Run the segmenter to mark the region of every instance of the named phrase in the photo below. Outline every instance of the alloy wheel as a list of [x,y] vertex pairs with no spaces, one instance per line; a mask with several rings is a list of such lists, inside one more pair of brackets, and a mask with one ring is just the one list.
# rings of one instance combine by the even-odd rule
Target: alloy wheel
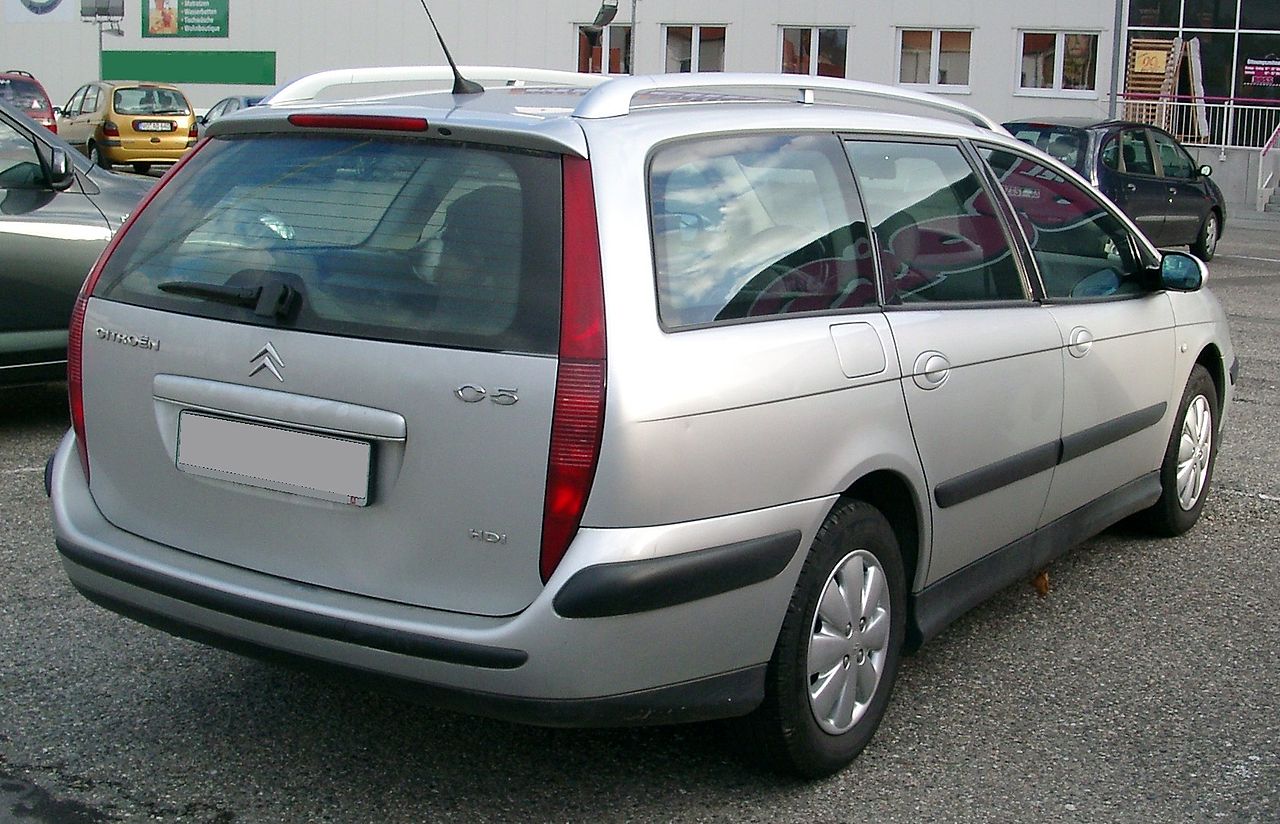
[[890,597],[884,570],[875,556],[865,550],[855,550],[847,555],[836,565],[823,587],[811,624],[811,633],[806,657],[810,708],[817,723],[828,734],[841,734],[852,728],[865,714],[883,674],[890,642]]

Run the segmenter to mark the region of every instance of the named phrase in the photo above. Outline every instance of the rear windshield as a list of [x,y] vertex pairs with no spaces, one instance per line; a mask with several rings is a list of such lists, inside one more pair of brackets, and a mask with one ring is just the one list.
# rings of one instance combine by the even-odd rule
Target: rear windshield
[[128,303],[201,316],[347,336],[478,349],[553,354],[558,344],[560,288],[560,164],[557,156],[408,139],[331,136],[268,135],[210,140],[141,214],[106,265],[95,295]]
[[0,98],[27,114],[38,113],[46,114],[51,112],[51,106],[46,95],[40,85],[32,81],[18,77],[0,77]]
[[116,113],[123,115],[171,115],[188,114],[190,110],[189,104],[183,95],[175,90],[159,88],[122,88],[115,91],[113,97],[113,108]]
[[1033,145],[1077,171],[1083,172],[1085,168],[1085,160],[1088,144],[1088,133],[1082,129],[1071,127],[1047,124],[1023,123],[1006,124],[1013,136],[1027,144]]

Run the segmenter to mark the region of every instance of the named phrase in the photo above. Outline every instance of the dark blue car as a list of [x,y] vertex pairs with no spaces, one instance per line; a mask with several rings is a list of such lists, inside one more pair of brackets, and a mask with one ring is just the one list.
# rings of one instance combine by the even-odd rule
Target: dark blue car
[[1189,245],[1194,255],[1207,262],[1213,257],[1225,224],[1226,208],[1221,190],[1210,178],[1211,166],[1199,165],[1171,134],[1151,125],[1125,121],[1060,118],[1045,118],[1003,124],[1015,137],[1037,147],[1075,169],[1098,188],[1131,217],[1155,245],[1162,246]]

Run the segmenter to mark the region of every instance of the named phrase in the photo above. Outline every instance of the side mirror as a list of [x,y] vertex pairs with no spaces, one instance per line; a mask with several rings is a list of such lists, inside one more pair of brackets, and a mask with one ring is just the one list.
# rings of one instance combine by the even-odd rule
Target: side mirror
[[1193,292],[1199,290],[1207,279],[1208,271],[1204,263],[1190,254],[1170,251],[1163,254],[1160,266],[1160,284],[1163,289],[1181,292]]
[[64,191],[72,186],[75,180],[74,169],[68,155],[64,149],[37,144],[37,152],[45,173],[48,186],[55,191]]
[[1201,176],[1206,177],[1210,177],[1213,171],[1213,167],[1207,164],[1204,164],[1199,167],[1198,171]]

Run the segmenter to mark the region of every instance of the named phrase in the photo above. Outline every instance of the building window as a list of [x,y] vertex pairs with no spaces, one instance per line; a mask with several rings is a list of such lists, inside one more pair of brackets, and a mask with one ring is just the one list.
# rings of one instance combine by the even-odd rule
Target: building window
[[1096,89],[1096,76],[1098,35],[1094,33],[1044,32],[1021,32],[1019,89],[1025,92],[1045,91],[1050,92],[1070,91],[1093,93]]
[[725,26],[691,25],[689,26],[666,26],[666,71],[670,73],[681,72],[701,72],[724,71],[724,61],[726,30]]
[[943,89],[968,90],[969,79],[972,31],[935,29],[927,30],[900,30],[898,83],[926,85]]
[[[841,78],[846,77],[848,30],[843,28],[798,27],[782,27],[781,71],[785,73],[816,75]],[[812,48],[816,40],[817,49]]]
[[582,26],[578,26],[578,71],[586,73],[621,74],[631,74],[630,57],[631,25],[612,25],[604,28],[595,38],[596,43],[582,30]]

